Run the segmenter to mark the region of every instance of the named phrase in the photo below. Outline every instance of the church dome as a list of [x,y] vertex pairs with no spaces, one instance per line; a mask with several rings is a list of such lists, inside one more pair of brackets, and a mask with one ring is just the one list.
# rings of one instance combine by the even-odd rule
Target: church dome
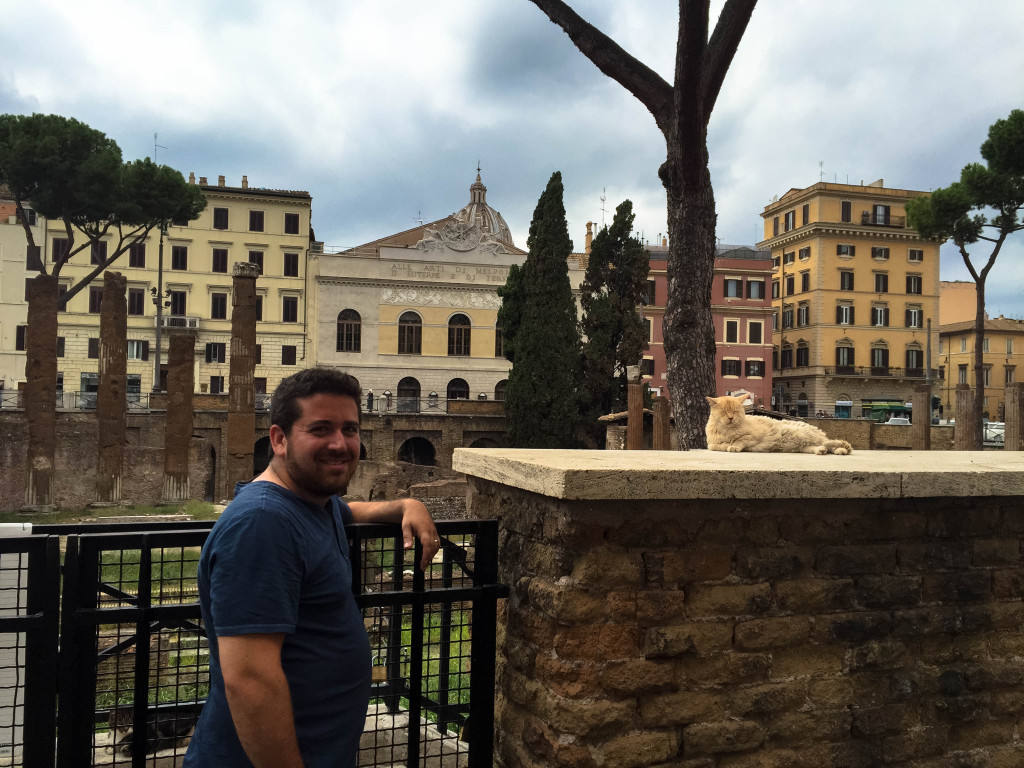
[[496,241],[514,248],[510,230],[500,213],[489,206],[486,202],[486,188],[482,183],[478,168],[477,180],[470,186],[471,202],[452,217],[468,227],[476,225],[485,241]]

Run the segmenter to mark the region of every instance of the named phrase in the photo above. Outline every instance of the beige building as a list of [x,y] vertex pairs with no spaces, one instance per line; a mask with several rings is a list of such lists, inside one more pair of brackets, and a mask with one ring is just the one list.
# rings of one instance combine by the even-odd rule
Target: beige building
[[811,415],[820,411],[840,417],[881,417],[906,411],[915,385],[938,376],[934,359],[929,373],[926,359],[937,349],[939,302],[939,245],[925,240],[906,224],[905,203],[924,192],[886,188],[881,180],[868,185],[819,183],[803,189],[792,189],[763,209],[765,240],[758,246],[772,251],[773,363],[776,407]]
[[[26,241],[22,221],[17,217],[13,201],[3,199],[0,193],[0,407],[15,407],[18,403],[17,389],[19,382],[25,381],[25,333],[27,317],[26,282],[38,273],[26,269]],[[28,215],[35,241],[40,244],[44,238],[45,221],[29,209]]]
[[969,321],[973,323],[976,317],[977,305],[977,295],[976,284],[972,281],[940,281],[939,287],[940,303],[940,326]]
[[[252,188],[243,175],[240,186],[228,186],[222,175],[214,185],[190,175],[189,183],[199,184],[207,198],[207,207],[195,221],[170,225],[162,237],[158,230],[118,259],[109,269],[123,273],[127,277],[128,341],[128,390],[131,401],[144,402],[157,374],[155,291],[160,283],[164,292],[161,325],[161,377],[166,376],[167,340],[172,332],[196,335],[196,391],[214,394],[226,391],[231,344],[232,264],[243,260],[260,264],[262,273],[256,284],[261,315],[257,326],[258,359],[255,373],[257,391],[272,392],[281,378],[312,363],[306,332],[307,262],[311,246],[310,235],[311,198],[308,192]],[[58,392],[65,407],[90,407],[98,382],[99,309],[103,283],[101,275],[73,298],[59,316],[58,345]],[[23,283],[16,297],[8,288],[7,271],[25,263],[25,239],[20,227],[2,226],[4,249],[4,283],[0,357],[5,367],[1,373],[9,390],[24,380],[24,353],[12,357],[7,351],[7,336],[22,333],[6,327],[26,315]],[[51,263],[54,250],[66,247],[66,235],[61,221],[40,222],[39,242],[44,260]],[[60,284],[69,287],[92,269],[89,251],[83,251],[62,268]],[[9,230],[16,230],[20,245],[8,246]],[[93,259],[103,256],[114,243],[104,242]]]
[[[984,388],[983,411],[992,421],[1003,421],[1004,415],[1006,385],[1020,380],[1020,372],[1024,370],[1024,321],[1000,317],[985,320],[983,344]],[[975,323],[973,319],[943,325],[941,329],[937,362],[943,375],[940,392],[935,393],[941,397],[944,417],[954,418],[956,398],[955,391],[958,383],[965,383],[974,388],[976,384],[974,353],[975,349]]]

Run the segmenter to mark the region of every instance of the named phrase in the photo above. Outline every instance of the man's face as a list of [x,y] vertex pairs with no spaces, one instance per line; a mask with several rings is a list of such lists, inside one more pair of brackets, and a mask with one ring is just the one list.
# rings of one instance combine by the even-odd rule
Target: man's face
[[[360,451],[358,406],[351,397],[326,394],[318,394],[298,400],[302,415],[293,425],[289,434],[283,437],[284,465],[295,491],[320,504],[330,495],[344,493],[357,467]],[[281,457],[280,448],[275,445],[275,455]]]

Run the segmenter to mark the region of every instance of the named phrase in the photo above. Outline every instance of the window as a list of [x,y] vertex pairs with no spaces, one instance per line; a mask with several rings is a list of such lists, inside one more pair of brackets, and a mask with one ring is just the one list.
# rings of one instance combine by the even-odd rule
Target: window
[[227,319],[227,293],[213,293],[211,296],[211,319]]
[[726,278],[724,281],[724,297],[742,297],[742,280],[733,278]]
[[129,245],[129,252],[128,266],[132,268],[145,268],[146,264],[146,246],[144,242],[136,242]]
[[[497,327],[495,329],[495,339],[494,358],[505,358],[503,335],[501,328]],[[645,331],[650,327],[650,320],[645,318]]]
[[471,324],[470,320],[466,315],[460,314],[456,314],[449,320],[448,327],[448,356],[468,356],[470,352],[471,330]]
[[226,343],[206,343],[205,361],[208,363],[222,363],[226,362]]
[[923,310],[916,308],[908,308],[906,311],[905,326],[909,328],[923,328]]
[[788,232],[789,231],[795,228],[795,211],[790,211],[785,214],[784,219],[784,231]]
[[263,298],[264,298],[262,294],[257,294],[255,298],[256,298],[256,321],[263,321]]
[[921,276],[915,275],[906,275],[906,290],[907,294],[914,294],[918,295],[922,294],[922,280]]
[[847,346],[836,347],[836,366],[840,368],[853,368],[854,366],[855,351],[853,347]]
[[144,361],[149,359],[149,342],[145,340],[127,340],[127,359],[132,360],[140,360]]
[[91,359],[98,359],[99,355],[99,338],[95,337],[90,337],[87,341],[87,357]]
[[26,351],[26,343],[27,325],[17,325],[16,330],[15,349],[18,351]]
[[890,224],[890,206],[879,204],[873,206],[870,223],[887,226]]
[[65,357],[65,337],[61,336],[58,336],[56,350],[57,348],[56,357]]
[[282,299],[282,314],[281,316],[282,322],[292,323],[297,322],[298,310],[298,297],[294,296],[284,296]]
[[224,375],[212,375],[210,377],[209,394],[224,394]]
[[922,350],[916,349],[908,349],[906,352],[906,364],[905,366],[908,371],[923,371],[924,363],[923,354]]
[[836,323],[840,325],[854,325],[854,309],[853,305],[841,304],[837,306]]
[[938,344],[938,352],[940,355],[943,354],[945,344],[944,340],[940,337]]
[[508,381],[506,380],[501,380],[495,386],[494,399],[498,401],[504,401],[506,398],[506,393]]
[[967,336],[960,338],[960,352],[966,352],[967,348]]
[[284,234],[299,234],[299,213],[284,213]]
[[799,346],[796,351],[796,367],[809,367],[809,348],[806,346]]
[[793,368],[793,351],[791,347],[784,347],[781,353],[781,368]]
[[24,301],[27,302],[29,301],[31,287],[35,278],[26,278],[25,281]]
[[469,387],[466,381],[460,378],[450,380],[447,389],[447,399],[451,400],[456,399],[468,399],[469,395]]
[[989,344],[989,338],[985,336],[982,340],[982,349],[983,353],[990,353]]
[[841,201],[841,222],[852,222],[852,203],[849,201]]
[[127,315],[141,316],[144,315],[145,299],[145,290],[141,288],[129,288],[127,295]]
[[722,377],[739,377],[741,374],[741,361],[737,359],[723,359],[721,365]]
[[887,327],[889,324],[889,309],[885,306],[874,306],[872,309],[872,326]]
[[747,360],[745,364],[745,375],[749,378],[760,378],[765,376],[765,365],[764,361],[758,360]]
[[419,412],[420,408],[420,403],[421,387],[419,381],[413,377],[405,377],[399,380],[397,387],[397,395],[398,401],[397,406],[399,412]]
[[854,273],[851,271],[842,271],[839,273],[840,281],[840,291],[854,291]]
[[179,270],[183,271],[188,269],[188,250],[186,246],[172,246],[171,253],[171,268],[174,270]]
[[773,232],[773,236],[778,236],[779,232],[779,216],[774,216],[772,223]]
[[958,367],[958,383],[967,384],[967,364],[960,364]]
[[782,328],[785,329],[793,327],[793,311],[790,307],[789,309],[784,309],[782,313]]
[[738,343],[738,336],[739,320],[725,320],[725,343]]
[[874,273],[874,284],[876,293],[884,293],[888,292],[888,275],[885,273]]
[[882,260],[887,260],[889,257],[889,247],[872,246],[872,258]]
[[801,273],[801,292],[806,292],[810,290],[810,273],[806,271]]
[[248,260],[249,262],[257,265],[259,269],[259,274],[262,275],[264,270],[264,255],[262,251],[248,251]]
[[851,257],[855,256],[855,246],[848,244],[837,244],[837,255],[840,256]]
[[229,213],[227,208],[219,207],[215,207],[213,210],[213,228],[220,230],[227,230],[229,226]]
[[37,222],[37,215],[34,209],[23,207],[22,209],[22,213],[17,214],[17,218],[19,225],[23,221],[27,223],[30,226],[35,226]]
[[101,308],[103,291],[102,287],[96,286],[90,286],[89,291],[89,312],[97,314],[101,312]]
[[343,352],[361,352],[361,315],[353,309],[344,309],[339,314],[337,320],[337,328],[336,351]]
[[[262,344],[256,344],[254,356],[255,360],[255,365],[262,365]],[[256,390],[265,392],[265,386],[263,390]]]
[[651,358],[642,358],[640,361],[640,372],[643,377],[647,377],[649,378],[654,376],[654,360]]
[[228,250],[223,248],[214,248],[212,251],[212,258],[211,271],[217,273],[227,273],[228,257]]
[[779,329],[779,316],[778,312],[773,310],[772,315],[772,330],[775,331]]
[[791,275],[786,277],[786,296],[793,295],[795,292],[795,277]]
[[656,282],[653,280],[648,280],[646,286],[646,294],[643,303],[646,305],[651,306],[656,304]]
[[399,319],[398,350],[398,354],[412,354],[417,355],[421,354],[421,342],[422,320],[415,312],[404,312]]
[[68,291],[69,287],[66,283],[60,283],[58,286],[58,291],[57,295],[58,301],[58,311],[66,311],[66,301],[65,297]]
[[264,212],[260,210],[249,210],[249,231],[254,232],[264,232]]
[[991,366],[984,366],[983,372],[984,386],[988,387],[991,386]]
[[779,269],[780,265],[780,257],[776,256],[772,258],[773,267],[773,271],[777,271]]
[[874,373],[888,373],[888,349],[879,347],[871,349],[871,366]]
[[786,265],[793,264],[795,261],[795,252],[784,252],[783,257],[783,264]]
[[67,259],[70,255],[70,241],[66,238],[54,238],[52,242],[52,259],[53,263],[57,263]]
[[779,280],[772,280],[772,299],[780,298],[780,284]]
[[754,299],[761,299],[765,298],[764,280],[752,280],[747,281],[747,298]]
[[299,275],[299,254],[294,252],[290,253],[286,252],[284,255],[283,276],[298,277]]
[[805,226],[809,224],[810,217],[809,214],[809,204],[804,204],[801,210],[801,214],[802,226]]
[[916,249],[910,248],[908,254],[909,261],[914,262],[923,262],[923,249]]
[[1010,355],[1014,354],[1014,343],[1012,338],[1006,338],[1006,355]]
[[107,245],[106,241],[94,241],[91,243],[90,254],[90,264],[97,265],[103,263],[107,257]]
[[748,324],[748,343],[753,344],[761,344],[763,341],[763,323],[760,321],[750,321]]
[[805,261],[810,259],[811,253],[811,247],[804,247],[800,248],[798,253],[799,259]]
[[1015,366],[1006,366],[1005,369],[1005,384],[1011,384],[1015,382]]
[[170,298],[169,307],[171,315],[184,315],[186,311],[186,297],[187,295],[185,291],[180,291],[172,290],[170,293]]
[[809,304],[802,304],[798,307],[797,314],[797,326],[800,327],[809,325]]

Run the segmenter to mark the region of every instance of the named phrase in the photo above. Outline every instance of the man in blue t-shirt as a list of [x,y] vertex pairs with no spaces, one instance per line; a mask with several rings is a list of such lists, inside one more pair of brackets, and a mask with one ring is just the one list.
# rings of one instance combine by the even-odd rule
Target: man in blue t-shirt
[[352,570],[344,527],[345,522],[400,522],[407,550],[418,537],[424,553],[419,566],[425,569],[439,548],[439,538],[427,509],[417,500],[344,504],[337,495],[344,493],[359,461],[360,388],[357,379],[334,369],[312,368],[282,380],[272,400],[270,438],[273,457],[266,471],[239,489],[204,544],[199,567],[200,604],[210,646],[210,691],[184,761],[184,768],[232,768],[236,766],[278,768],[354,768],[370,692],[370,650],[362,619],[352,592]]

